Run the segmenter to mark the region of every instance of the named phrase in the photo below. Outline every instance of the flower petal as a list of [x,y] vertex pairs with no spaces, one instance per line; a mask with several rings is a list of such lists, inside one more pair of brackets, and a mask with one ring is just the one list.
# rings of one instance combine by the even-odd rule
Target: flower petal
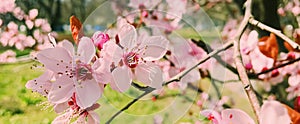
[[98,114],[97,113],[93,111],[89,111],[88,114],[89,112],[87,122],[89,124],[99,124],[100,123],[100,119]]
[[126,49],[130,50],[135,46],[136,46],[137,33],[135,28],[133,28],[135,27],[131,25],[127,23],[128,24],[124,24],[121,28],[119,33],[118,34],[118,35],[120,42],[119,42],[121,46],[125,48]]
[[43,50],[39,53],[37,54],[37,58],[40,62],[44,64],[46,68],[54,72],[60,72],[64,73],[66,68],[66,66],[72,67],[70,65],[71,61],[72,63],[72,58],[68,51],[66,49],[59,47],[54,47],[56,48],[51,48]]
[[167,50],[168,45],[169,41],[163,37],[161,36],[153,36],[146,39],[146,40],[142,42],[140,49],[145,49],[143,52],[143,50],[140,52],[142,52],[141,56],[144,60],[149,61],[151,61],[158,60],[164,56]]
[[56,113],[61,113],[65,111],[69,106],[67,102],[62,103],[56,104],[55,104],[53,108]]
[[84,80],[86,81],[82,81],[81,84],[76,86],[76,95],[77,95],[76,99],[78,106],[79,106],[83,109],[85,109],[91,106],[95,103],[97,102],[97,101],[101,96],[103,92],[103,87],[99,87],[101,86],[94,80]]
[[125,92],[128,88],[129,89],[131,82],[132,82],[131,73],[129,69],[127,67],[123,66],[124,67],[119,67],[115,68],[112,72],[112,76],[115,84],[114,84],[115,86],[111,88],[115,88],[113,89],[121,92]]
[[264,104],[262,105],[259,117],[260,117],[260,123],[263,124],[290,124],[291,122],[291,120],[288,114],[288,112],[286,108],[280,103],[276,101],[264,101]]
[[210,116],[212,120],[210,120],[214,123],[212,124],[218,124],[222,123],[221,117],[219,113],[213,110],[207,109],[209,110],[204,110],[199,113],[207,118],[210,118]]
[[51,80],[53,76],[53,72],[48,70],[46,70],[41,76],[33,80],[28,81],[26,85],[25,85],[27,89],[31,89],[32,91],[37,92],[44,96],[47,96],[48,93],[51,88],[52,83],[49,81]]
[[56,117],[52,122],[52,124],[69,124],[71,120],[70,119],[72,116],[72,111],[69,111]]
[[95,55],[96,50],[95,49],[94,45],[91,39],[87,37],[82,37],[80,40],[78,47],[77,53],[78,57],[81,61],[85,63],[89,63]]
[[162,87],[163,79],[163,74],[161,70],[157,65],[150,63],[141,63],[136,67],[135,74],[135,78],[139,81],[147,85],[158,89]]
[[62,43],[62,47],[66,49],[70,52],[70,55],[74,55],[74,50],[75,50],[73,45],[70,41],[66,40],[64,40],[60,43]]
[[59,77],[56,81],[52,83],[52,86],[49,92],[48,98],[50,102],[57,104],[65,102],[69,100],[73,94],[75,90],[74,89],[74,84],[72,79],[66,76],[61,76],[63,77]]
[[226,109],[221,112],[222,118],[222,122],[235,124],[255,124],[254,120],[247,114],[243,111],[238,109]]

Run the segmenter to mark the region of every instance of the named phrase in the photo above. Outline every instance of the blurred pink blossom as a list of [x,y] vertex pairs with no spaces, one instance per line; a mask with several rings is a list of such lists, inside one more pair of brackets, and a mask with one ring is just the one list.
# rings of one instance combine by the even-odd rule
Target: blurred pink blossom
[[34,25],[33,21],[29,20],[26,20],[25,23],[27,25],[28,29],[32,29]]
[[38,14],[38,10],[36,9],[31,9],[29,12],[29,19],[32,20],[36,18]]
[[19,20],[20,20],[24,19],[25,13],[20,7],[16,7],[13,11],[13,15]]
[[11,50],[8,50],[0,54],[0,63],[15,62],[16,60],[16,53],[15,52]]
[[15,1],[16,0],[0,0],[0,4],[1,2],[0,7],[0,13],[3,14],[7,13],[8,12],[12,12],[16,6]]

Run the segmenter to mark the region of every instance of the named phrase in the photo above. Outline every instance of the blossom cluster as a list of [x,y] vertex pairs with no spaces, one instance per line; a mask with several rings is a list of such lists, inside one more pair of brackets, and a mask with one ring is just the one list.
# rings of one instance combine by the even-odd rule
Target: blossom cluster
[[[1,3],[0,9],[0,13],[5,18],[0,18],[0,41],[1,47],[16,48],[16,49],[21,51],[25,49],[26,48],[31,48],[36,50],[40,50],[51,47],[47,34],[51,32],[51,27],[47,20],[47,19],[42,18],[38,18],[38,11],[37,9],[33,9],[29,10],[28,14],[23,11],[20,7],[16,5],[15,0],[2,0]],[[6,20],[5,15],[9,15],[10,14],[16,19],[12,20]],[[1,59],[0,63],[1,62],[11,62],[12,59],[7,58],[9,59]]]

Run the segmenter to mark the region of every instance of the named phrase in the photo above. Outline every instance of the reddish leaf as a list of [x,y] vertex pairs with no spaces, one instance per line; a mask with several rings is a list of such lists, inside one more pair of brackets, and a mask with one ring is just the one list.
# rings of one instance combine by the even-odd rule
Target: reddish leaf
[[266,56],[270,58],[273,58],[275,62],[277,60],[277,56],[279,51],[277,42],[275,34],[271,33],[270,36],[265,36],[259,39],[259,48],[262,53]]
[[[295,50],[289,43],[285,42],[284,41],[284,45],[287,49],[287,50],[291,52],[291,51],[296,52],[300,52],[299,50]],[[300,35],[297,35],[295,39],[295,42],[298,44],[300,44]]]
[[284,43],[285,48],[289,51],[294,51],[294,49],[289,43],[285,42]]
[[74,16],[71,16],[70,19],[70,24],[72,35],[73,38],[76,44],[78,44],[79,40],[83,35],[82,24],[79,19]]
[[289,117],[290,115],[291,120],[293,123],[294,124],[299,124],[300,122],[300,113],[299,113],[293,109],[288,106],[284,104],[283,104],[288,111]]

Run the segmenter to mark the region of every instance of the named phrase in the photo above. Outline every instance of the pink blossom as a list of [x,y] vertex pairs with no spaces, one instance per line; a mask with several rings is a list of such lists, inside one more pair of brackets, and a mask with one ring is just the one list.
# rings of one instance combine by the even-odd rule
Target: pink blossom
[[[87,37],[83,37],[80,41],[76,52],[74,51],[74,47],[70,42],[66,41],[61,43],[62,47],[57,46],[57,47],[46,49],[37,54],[37,58],[40,62],[44,64],[46,68],[54,72],[56,79],[52,84],[51,88],[49,92],[48,97],[49,101],[55,104],[66,102],[72,95],[75,91],[78,105],[84,109],[89,107],[95,103],[100,97],[103,91],[103,85],[96,82],[100,82],[98,73],[93,72],[95,71],[98,61],[97,61],[92,64],[91,61],[95,54],[95,49],[93,44],[91,40]],[[101,80],[101,74],[100,77]]]
[[36,18],[38,14],[38,10],[36,9],[31,9],[29,12],[29,19],[33,20],[34,19]]
[[16,7],[15,0],[0,0],[0,4],[1,2],[0,7],[0,13],[3,14],[7,13],[8,12],[12,12],[15,7]]
[[50,32],[52,30],[50,24],[46,21],[42,24],[41,29],[43,32]]
[[24,45],[27,47],[31,47],[37,42],[31,37],[33,36],[27,36],[25,40],[24,41]]
[[40,31],[39,29],[35,29],[33,32],[33,37],[39,42],[41,37],[40,34],[41,36]]
[[8,30],[13,31],[15,33],[19,32],[18,31],[18,25],[14,22],[10,21],[12,22],[9,22],[7,26],[8,28]]
[[32,29],[34,25],[33,21],[29,20],[26,20],[25,23],[27,25],[28,29]]
[[111,43],[104,45],[103,52],[108,54],[104,54],[103,58],[111,58],[110,61],[112,61],[112,77],[113,81],[111,81],[111,86],[116,90],[123,92],[129,88],[133,78],[135,78],[139,81],[145,84],[155,88],[161,88],[163,80],[162,72],[158,66],[151,62],[152,61],[158,60],[163,57],[167,50],[168,41],[164,38],[160,36],[153,36],[145,38],[141,41],[138,41],[141,39],[137,39],[137,33],[134,27],[130,24],[126,24],[122,27],[121,27],[115,39],[117,44]]
[[293,16],[298,16],[300,13],[300,7],[298,6],[296,6],[292,8],[292,13],[295,15]]
[[19,7],[16,7],[13,11],[13,15],[19,20],[25,19],[24,18],[25,14],[23,10]]
[[15,52],[11,50],[8,50],[0,54],[0,63],[15,62],[16,60],[16,53]]
[[277,11],[278,14],[282,16],[285,16],[285,11],[281,6]]

